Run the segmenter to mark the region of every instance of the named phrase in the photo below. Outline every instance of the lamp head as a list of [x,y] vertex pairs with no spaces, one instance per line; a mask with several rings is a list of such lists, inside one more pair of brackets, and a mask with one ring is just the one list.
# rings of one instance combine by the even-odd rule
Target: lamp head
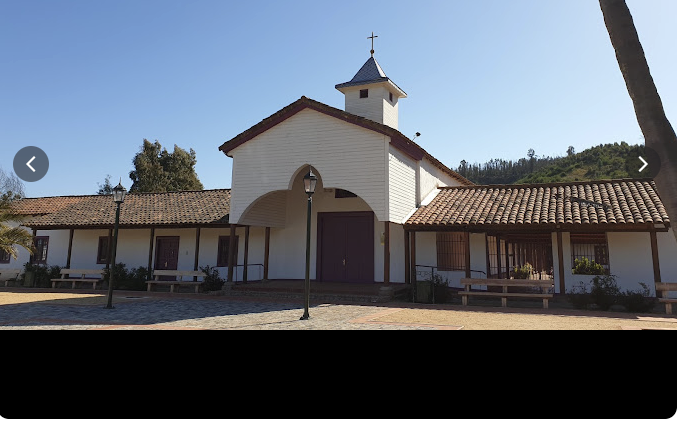
[[315,191],[317,180],[317,179],[316,175],[312,172],[311,167],[310,168],[309,173],[305,175],[303,179],[305,192],[309,195],[311,196]]
[[117,186],[113,188],[113,196],[114,202],[118,204],[124,202],[124,199],[127,191],[126,190],[122,185],[120,181]]

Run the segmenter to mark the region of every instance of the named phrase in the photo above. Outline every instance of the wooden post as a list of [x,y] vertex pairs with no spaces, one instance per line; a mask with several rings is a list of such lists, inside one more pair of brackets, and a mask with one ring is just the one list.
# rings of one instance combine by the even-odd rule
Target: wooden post
[[387,287],[390,281],[390,232],[389,234],[390,228],[390,222],[385,220],[384,227],[384,283]]
[[560,293],[565,294],[566,283],[565,276],[564,262],[563,239],[563,235],[562,231],[557,231],[558,253],[558,267],[559,277]]
[[465,277],[467,278],[471,278],[471,270],[470,247],[470,233],[466,231],[464,232],[465,250]]
[[[152,271],[153,257],[154,245],[155,229],[153,226],[150,231],[149,250],[148,261],[148,265],[147,270],[148,268],[147,280],[153,280]],[[109,244],[111,244],[111,230],[109,230]]]
[[[198,271],[199,256],[200,238],[201,228],[197,226],[196,231],[195,253],[194,266],[194,271]],[[196,282],[198,277],[194,276],[192,281]]]
[[235,247],[236,247],[235,243],[236,235],[236,224],[230,224],[230,236],[229,240],[228,261],[228,277],[227,282],[233,282],[234,278],[233,273],[234,265],[234,261],[233,252]]
[[[653,229],[650,232],[650,237],[652,254],[653,266],[653,274],[655,283],[662,282],[660,274],[659,258],[657,237],[656,233]],[[657,298],[662,298],[662,294],[659,290],[656,293]]]
[[509,258],[509,249],[507,237],[506,238],[504,241],[505,246],[506,274],[506,279],[509,279],[510,277]]
[[410,253],[411,265],[410,263],[411,269],[411,282],[415,288],[416,276],[416,231],[410,232]]
[[497,270],[497,278],[501,280],[501,259],[500,240],[500,236],[496,235],[496,250]]
[[405,284],[411,284],[410,271],[410,264],[409,241],[409,231],[404,230],[404,251],[405,273]]
[[[37,234],[37,229],[33,228],[32,231],[32,240],[33,250],[35,250],[35,241]],[[32,265],[35,259],[35,253],[31,253],[29,257],[29,261]]]
[[266,226],[265,231],[265,240],[264,261],[264,265],[263,280],[268,280],[269,262],[270,237],[270,232],[271,228]]
[[67,256],[66,268],[70,269],[71,265],[72,247],[74,233],[74,229],[72,227],[70,230],[69,236],[69,240]]
[[243,284],[247,283],[248,275],[248,252],[249,236],[250,226],[246,224],[245,229],[244,250],[243,265],[244,263],[243,276]]

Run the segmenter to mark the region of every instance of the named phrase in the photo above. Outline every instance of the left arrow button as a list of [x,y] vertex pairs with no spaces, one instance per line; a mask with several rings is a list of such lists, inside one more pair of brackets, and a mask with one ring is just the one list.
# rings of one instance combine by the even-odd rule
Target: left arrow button
[[16,175],[22,180],[26,182],[34,182],[43,178],[46,174],[49,168],[49,160],[45,152],[40,148],[33,146],[27,146],[18,151],[14,158],[13,167]]

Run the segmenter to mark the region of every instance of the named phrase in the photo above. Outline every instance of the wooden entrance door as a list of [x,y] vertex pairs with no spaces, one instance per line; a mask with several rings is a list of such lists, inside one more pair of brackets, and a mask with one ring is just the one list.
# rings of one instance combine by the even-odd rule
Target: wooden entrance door
[[[178,264],[179,242],[179,236],[165,236],[156,238],[156,249],[154,270],[177,270]],[[161,276],[159,280],[175,280],[175,277]]]
[[317,260],[317,279],[323,281],[352,282],[373,282],[374,274],[374,256],[373,243],[374,233],[372,212],[344,212],[340,213],[318,213]]

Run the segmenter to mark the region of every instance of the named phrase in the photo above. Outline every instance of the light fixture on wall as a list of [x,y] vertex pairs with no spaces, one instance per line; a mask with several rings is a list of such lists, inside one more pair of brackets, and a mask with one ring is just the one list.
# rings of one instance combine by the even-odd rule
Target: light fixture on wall
[[307,218],[306,254],[305,280],[304,289],[304,312],[300,319],[301,320],[305,320],[309,318],[309,308],[310,286],[310,244],[311,222],[312,194],[314,194],[317,182],[317,178],[309,166],[309,173],[304,176],[303,179],[305,193],[308,195]]
[[116,214],[115,218],[113,242],[111,249],[111,263],[109,267],[109,276],[108,295],[106,309],[110,309],[114,308],[112,305],[112,301],[114,277],[114,273],[116,254],[118,233],[120,214],[120,206],[124,201],[126,194],[126,190],[119,180],[119,184],[113,188],[113,199],[116,205]]

